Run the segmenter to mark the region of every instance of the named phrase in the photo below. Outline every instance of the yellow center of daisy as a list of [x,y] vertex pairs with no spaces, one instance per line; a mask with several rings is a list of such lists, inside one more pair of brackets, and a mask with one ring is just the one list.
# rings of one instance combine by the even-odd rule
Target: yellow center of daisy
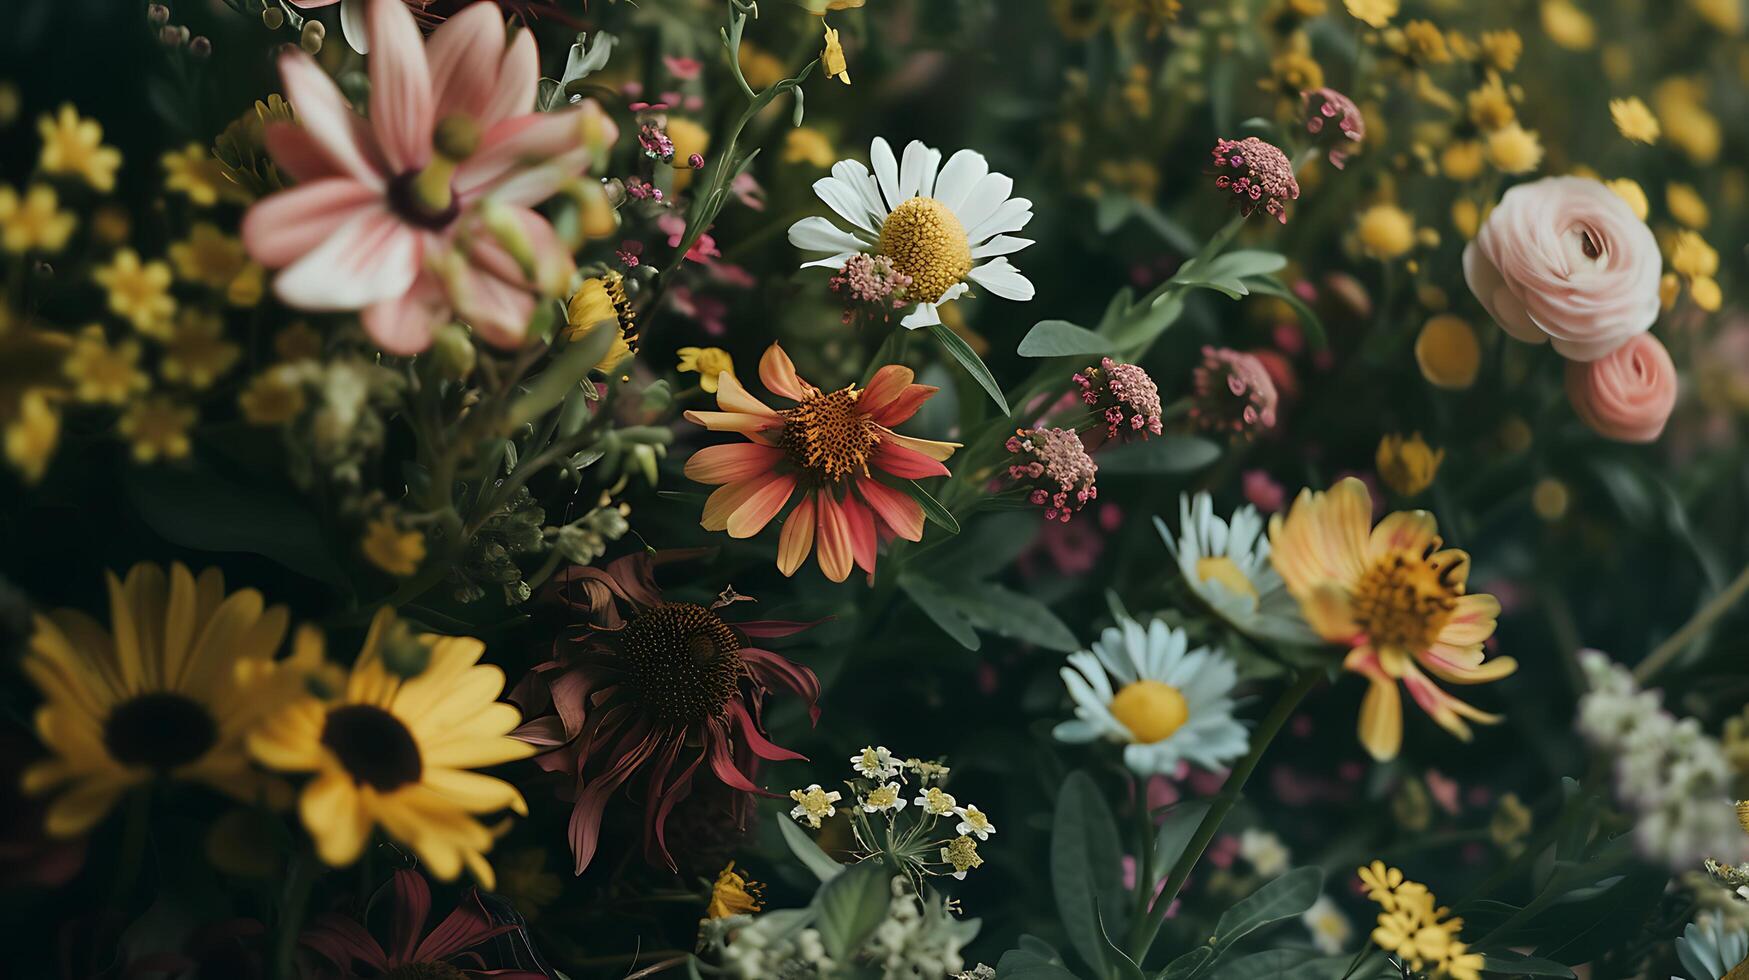
[[204,706],[182,695],[168,692],[150,692],[117,704],[105,722],[103,730],[104,745],[112,759],[124,765],[148,768],[162,774],[198,759],[217,742],[218,729],[212,715]]
[[1451,615],[1463,591],[1461,573],[1465,560],[1438,562],[1433,557],[1397,551],[1378,560],[1362,576],[1354,590],[1353,607],[1355,621],[1375,647],[1418,651],[1428,649],[1435,641]]
[[1244,596],[1256,600],[1258,595],[1254,586],[1231,558],[1224,556],[1208,556],[1198,559],[1196,569],[1198,579],[1203,582],[1217,582],[1229,592],[1239,596]]
[[1117,692],[1110,705],[1111,713],[1134,737],[1138,743],[1151,744],[1167,739],[1188,720],[1188,706],[1182,694],[1176,687],[1156,680],[1144,679],[1129,683]]
[[857,405],[858,394],[853,385],[836,391],[817,394],[781,413],[785,421],[780,443],[797,465],[835,483],[855,473],[868,475],[868,459],[881,442],[878,427]]
[[972,253],[966,230],[952,210],[934,198],[914,197],[902,203],[889,214],[882,225],[878,245],[879,253],[890,258],[899,272],[911,277],[910,294],[921,302],[935,303],[952,286],[962,281],[972,266]]
[[422,759],[418,744],[404,723],[388,711],[374,705],[348,704],[328,711],[320,742],[332,752],[355,782],[385,793],[420,780],[422,773]]
[[735,633],[712,612],[693,603],[668,603],[651,608],[629,622],[619,635],[631,684],[646,707],[659,717],[674,722],[693,722],[721,714],[726,703],[736,692],[746,669],[739,655],[741,644]]

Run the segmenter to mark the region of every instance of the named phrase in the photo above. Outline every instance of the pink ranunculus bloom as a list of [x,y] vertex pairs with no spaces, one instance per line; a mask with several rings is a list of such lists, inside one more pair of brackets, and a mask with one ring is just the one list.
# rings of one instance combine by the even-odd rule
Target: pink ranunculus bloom
[[1576,413],[1588,426],[1606,437],[1621,442],[1651,442],[1658,438],[1675,406],[1678,390],[1676,368],[1666,348],[1651,334],[1640,334],[1606,357],[1587,363],[1570,362],[1566,367],[1565,388]]
[[1493,318],[1511,336],[1529,343],[1551,342],[1558,354],[1575,361],[1594,361],[1618,349],[1631,338],[1648,330],[1659,313],[1660,254],[1653,233],[1623,200],[1597,180],[1575,177],[1551,177],[1509,189],[1462,255],[1466,282]]
[[457,317],[471,325],[482,339],[501,347],[520,346],[538,296],[562,293],[575,265],[548,221],[530,209],[588,168],[593,147],[615,139],[615,127],[592,102],[553,113],[531,112],[540,74],[535,41],[525,30],[508,39],[498,6],[475,2],[423,40],[412,15],[400,0],[368,0],[366,27],[371,42],[369,119],[355,113],[313,58],[295,48],[280,57],[281,76],[299,122],[270,124],[265,136],[268,152],[296,185],[253,204],[243,222],[243,240],[252,257],[276,273],[274,293],[289,306],[314,311],[361,311],[364,328],[385,352],[410,355],[426,349],[437,326]]

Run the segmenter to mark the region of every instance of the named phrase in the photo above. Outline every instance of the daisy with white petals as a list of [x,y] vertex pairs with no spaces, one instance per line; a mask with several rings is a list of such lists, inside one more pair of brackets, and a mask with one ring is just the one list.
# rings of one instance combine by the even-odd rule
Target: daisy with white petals
[[878,781],[888,779],[900,773],[902,764],[885,746],[868,746],[850,758],[854,771],[862,777]]
[[1200,492],[1193,497],[1180,495],[1179,533],[1175,536],[1160,517],[1154,522],[1187,585],[1210,610],[1241,633],[1265,641],[1315,645],[1321,642],[1305,623],[1298,606],[1269,560],[1270,548],[1263,519],[1250,504],[1237,509],[1229,522],[1214,515],[1211,496]]
[[996,828],[987,815],[974,805],[954,807],[954,813],[961,818],[956,827],[956,834],[976,836],[980,841],[987,841],[990,836],[996,833]]
[[1031,300],[1035,287],[1005,257],[1033,243],[1014,236],[1032,217],[1030,200],[1011,197],[1013,179],[991,171],[982,153],[961,149],[942,165],[940,151],[913,140],[898,160],[886,139],[876,137],[871,146],[873,173],[859,161],[843,160],[833,165],[832,174],[813,183],[817,194],[851,230],[821,216],[807,217],[789,227],[790,244],[820,256],[802,265],[840,269],[856,254],[885,255],[910,282],[904,300],[911,311],[900,322],[913,329],[940,323],[938,307],[965,294],[975,285],[1007,300]]
[[1071,654],[1061,673],[1075,706],[1076,719],[1057,724],[1053,735],[1062,742],[1083,743],[1101,740],[1124,744],[1124,762],[1139,775],[1173,774],[1182,760],[1209,770],[1219,770],[1248,751],[1248,732],[1232,715],[1231,692],[1238,679],[1232,660],[1202,647],[1188,652],[1186,633],[1156,620],[1146,627],[1124,616],[1117,627],[1106,629],[1091,650]]

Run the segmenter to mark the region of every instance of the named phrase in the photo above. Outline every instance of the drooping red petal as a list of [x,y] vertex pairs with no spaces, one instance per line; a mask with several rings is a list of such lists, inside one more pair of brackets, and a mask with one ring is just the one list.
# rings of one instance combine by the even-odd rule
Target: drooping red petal
[[914,450],[901,446],[890,440],[883,440],[869,461],[889,474],[906,479],[916,479],[949,475],[949,471],[945,465]]
[[754,754],[760,758],[773,761],[796,760],[807,760],[805,755],[779,746],[769,741],[754,722],[747,709],[739,700],[732,700],[729,705],[728,715],[735,724],[745,742]]
[[400,869],[395,872],[391,880],[394,901],[391,920],[391,938],[392,956],[401,961],[410,960],[418,943],[430,911],[431,899],[429,886],[422,875],[410,870]]

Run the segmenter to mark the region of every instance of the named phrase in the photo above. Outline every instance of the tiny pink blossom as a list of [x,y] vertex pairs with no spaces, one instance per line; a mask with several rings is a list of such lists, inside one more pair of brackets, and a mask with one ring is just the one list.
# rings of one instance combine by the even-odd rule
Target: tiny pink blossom
[[681,80],[691,80],[697,78],[702,68],[703,63],[695,58],[665,55],[662,60],[670,75]]
[[1008,476],[1017,485],[1030,487],[1028,502],[1044,508],[1046,520],[1067,523],[1073,514],[1098,496],[1095,482],[1097,467],[1075,430],[1064,428],[1020,429],[1006,441],[1005,448],[1020,459],[1008,466]]
[[1255,136],[1238,140],[1218,139],[1212,153],[1217,188],[1230,192],[1246,218],[1261,209],[1284,225],[1287,220],[1287,203],[1298,199],[1300,191],[1291,161],[1279,148]]
[[1110,439],[1145,438],[1162,433],[1162,408],[1157,386],[1145,370],[1136,365],[1119,363],[1106,356],[1097,367],[1090,367],[1073,375],[1072,379],[1079,388],[1082,402],[1099,410],[1106,425],[1106,437]]
[[1275,427],[1278,398],[1277,388],[1262,362],[1255,355],[1227,348],[1206,346],[1202,349],[1203,361],[1193,372],[1193,404],[1188,415],[1199,427],[1211,432],[1225,435],[1235,441],[1248,440],[1258,433]]

